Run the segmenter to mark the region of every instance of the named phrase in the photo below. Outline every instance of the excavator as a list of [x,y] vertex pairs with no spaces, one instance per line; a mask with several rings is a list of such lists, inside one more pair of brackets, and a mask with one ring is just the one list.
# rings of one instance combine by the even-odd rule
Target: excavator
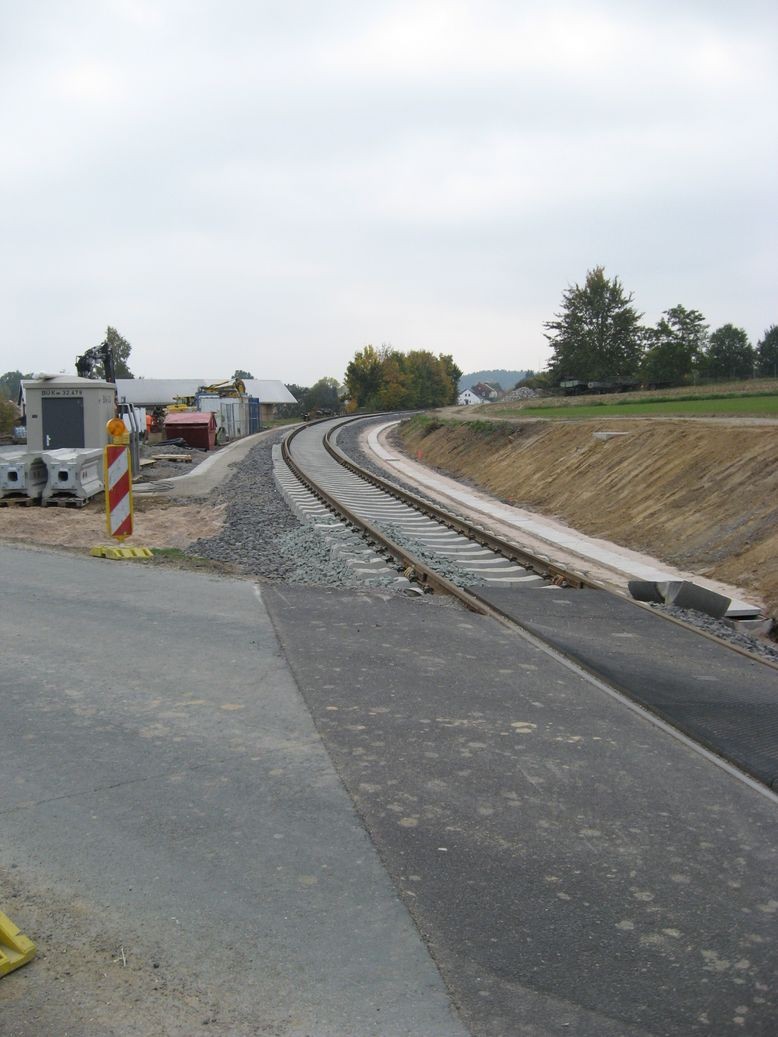
[[98,346],[92,347],[76,359],[75,364],[78,376],[91,379],[95,377],[95,368],[100,361],[103,365],[104,380],[115,384],[116,380],[113,352],[107,339]]
[[[94,379],[97,365],[102,361],[104,381],[116,384],[115,368],[113,351],[107,339],[99,345],[92,347],[76,358],[75,365],[79,377]],[[132,463],[132,470],[136,473],[140,471],[140,441],[146,430],[141,428],[139,418],[133,404],[116,401],[116,414],[123,419],[130,435],[130,452]]]
[[239,398],[246,395],[246,386],[242,379],[227,380],[209,385],[200,385],[193,396],[176,396],[176,403],[168,409],[172,410],[184,410],[195,405],[198,395],[215,395],[221,398]]

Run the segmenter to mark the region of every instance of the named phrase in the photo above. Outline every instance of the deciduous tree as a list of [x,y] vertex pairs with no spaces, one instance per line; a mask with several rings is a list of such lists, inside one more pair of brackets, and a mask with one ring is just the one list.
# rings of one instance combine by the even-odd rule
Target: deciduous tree
[[386,410],[444,406],[456,401],[458,383],[461,372],[450,355],[435,355],[425,350],[413,350],[404,354],[385,345],[377,352],[371,345],[356,354],[346,371],[346,385],[350,396],[359,408]]
[[778,325],[773,324],[770,328],[766,330],[762,338],[757,344],[756,350],[758,374],[763,377],[778,377]]
[[338,381],[333,377],[326,376],[319,379],[306,393],[304,398],[305,412],[314,412],[318,410],[329,410],[336,414],[340,410],[339,389]]
[[553,351],[549,367],[557,382],[566,378],[586,380],[603,380],[631,377],[637,373],[642,353],[641,316],[632,305],[632,294],[626,295],[618,277],[607,279],[603,267],[597,267],[587,273],[584,285],[572,285],[563,294],[561,312],[544,325],[548,330],[547,338]]
[[[115,378],[130,378],[134,377],[128,366],[128,361],[132,346],[115,328],[108,326],[106,330],[105,340],[111,349],[113,358]],[[106,376],[105,367],[102,361],[97,361],[91,376],[103,380]]]
[[9,371],[0,376],[0,398],[4,398],[16,403],[19,395],[20,386],[22,379],[29,379],[34,377],[32,373],[23,374],[22,371]]
[[369,408],[375,405],[375,401],[382,385],[382,366],[383,356],[371,345],[367,345],[361,350],[357,352],[347,367],[345,377],[345,382],[349,396],[356,401],[359,407]]
[[655,327],[646,329],[645,335],[648,348],[641,361],[641,376],[645,382],[680,384],[691,380],[694,369],[702,357],[707,341],[708,327],[702,314],[695,310],[688,310],[680,304],[665,311]]
[[0,435],[9,435],[18,420],[18,416],[16,408],[8,399],[0,397]]
[[728,378],[748,378],[753,376],[756,356],[745,331],[730,324],[725,324],[711,334],[702,365],[703,372],[707,377],[723,379]]

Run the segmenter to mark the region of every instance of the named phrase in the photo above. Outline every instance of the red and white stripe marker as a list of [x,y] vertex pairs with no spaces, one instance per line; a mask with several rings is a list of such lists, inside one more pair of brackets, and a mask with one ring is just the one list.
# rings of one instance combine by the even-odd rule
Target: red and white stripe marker
[[107,530],[110,535],[121,542],[133,532],[133,512],[129,448],[124,445],[107,445],[104,449],[104,478]]

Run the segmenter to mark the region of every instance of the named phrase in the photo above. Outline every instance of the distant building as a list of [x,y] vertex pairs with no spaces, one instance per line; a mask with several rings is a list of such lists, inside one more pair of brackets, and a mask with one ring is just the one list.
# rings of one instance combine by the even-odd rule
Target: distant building
[[[135,378],[131,379],[117,379],[116,384],[118,401],[149,409],[160,406],[165,407],[175,403],[181,398],[193,398],[200,387],[218,384],[222,379],[170,379]],[[275,404],[298,402],[280,380],[245,379],[246,396],[249,400],[258,401],[256,416],[250,415],[242,424],[242,431],[230,430],[230,435],[244,434],[247,428],[252,431],[272,418]],[[203,405],[202,409],[213,409]],[[228,401],[223,401],[225,408]]]
[[[139,406],[151,407],[156,406],[167,406],[176,402],[180,397],[194,397],[199,387],[218,384],[223,379],[193,378],[169,379],[143,378],[122,379],[116,379],[117,393],[119,400]],[[245,379],[246,395],[259,400],[263,404],[297,403],[295,399],[282,382],[277,380]]]
[[485,401],[480,397],[471,389],[467,389],[460,393],[457,399],[458,405],[477,405],[489,401]]
[[479,382],[472,386],[472,390],[479,398],[481,402],[493,402],[501,398],[505,394],[498,383],[483,382]]

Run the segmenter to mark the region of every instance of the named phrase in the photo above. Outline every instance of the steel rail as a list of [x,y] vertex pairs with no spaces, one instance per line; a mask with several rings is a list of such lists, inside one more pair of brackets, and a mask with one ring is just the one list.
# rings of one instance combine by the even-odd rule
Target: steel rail
[[[361,467],[348,457],[331,441],[331,437],[346,424],[369,416],[362,415],[347,420],[329,431],[322,442],[333,458],[355,474],[412,507],[425,512],[428,516],[449,526],[456,531],[478,542],[496,553],[500,554],[545,578],[563,578],[572,588],[609,590],[603,583],[590,579],[575,569],[569,569],[552,562],[544,556],[536,555],[477,526],[413,494]],[[662,618],[666,621],[691,631],[748,659],[755,660],[772,669],[778,669],[778,663],[753,653],[738,645],[721,639],[713,633],[695,626],[676,616],[663,614]],[[629,597],[624,597],[630,604],[642,610],[652,611],[650,606]]]
[[393,540],[371,523],[359,517],[348,507],[321,487],[294,460],[289,445],[301,431],[321,422],[311,422],[294,430],[281,441],[283,459],[293,473],[309,490],[316,497],[353,527],[359,530],[382,549],[391,555],[404,566],[404,574],[409,578],[413,577],[422,585],[457,598],[471,611],[496,618],[501,618],[495,609],[469,592],[459,587]]
[[[546,579],[562,581],[574,588],[600,588],[599,584],[586,578],[579,572],[565,568],[499,537],[359,466],[332,442],[332,436],[346,425],[360,421],[373,415],[359,415],[345,419],[326,433],[322,440],[324,448],[335,461],[358,477],[417,511],[503,557]],[[419,583],[457,598],[471,610],[489,616],[505,624],[510,622],[500,609],[483,601],[479,596],[456,585],[392,539],[371,523],[359,517],[340,501],[325,490],[294,461],[290,446],[295,437],[306,429],[333,420],[326,418],[297,427],[282,442],[282,457],[297,478],[322,502],[403,564],[406,570],[411,568]]]
[[345,455],[332,441],[332,436],[347,424],[357,419],[349,419],[328,431],[323,440],[324,447],[334,459],[354,474],[406,504],[498,554],[545,578],[552,579],[563,579],[572,587],[579,589],[586,587],[600,589],[602,585],[588,579],[579,572],[558,565],[544,556],[537,555],[478,526],[424,499],[361,467]]
[[[661,715],[660,711],[634,697],[628,688],[603,676],[598,669],[558,648],[531,631],[514,616],[479,597],[477,590],[468,591],[442,576],[370,523],[360,518],[315,482],[292,458],[288,445],[310,423],[295,430],[281,442],[284,460],[295,475],[324,504],[406,566],[406,575],[415,576],[421,584],[455,597],[471,611],[494,619],[504,628],[521,637],[629,708],[642,717],[718,767],[774,802],[778,802],[778,793],[746,769],[742,763],[731,761],[715,747],[700,741]],[[344,425],[368,417],[362,415],[342,421],[322,439],[331,456],[354,474],[409,505],[465,535],[472,536],[468,523],[362,469],[329,441],[329,436]],[[513,560],[521,559],[528,569],[534,561],[543,571],[539,576],[554,572],[570,583],[572,574],[507,543]],[[743,651],[672,617],[665,617],[677,624],[698,633],[753,660],[774,667],[772,663]],[[481,543],[494,550],[493,543],[506,543],[477,528],[472,530]],[[579,586],[602,590],[599,585],[576,574]],[[638,608],[646,608],[639,602],[630,602]]]

